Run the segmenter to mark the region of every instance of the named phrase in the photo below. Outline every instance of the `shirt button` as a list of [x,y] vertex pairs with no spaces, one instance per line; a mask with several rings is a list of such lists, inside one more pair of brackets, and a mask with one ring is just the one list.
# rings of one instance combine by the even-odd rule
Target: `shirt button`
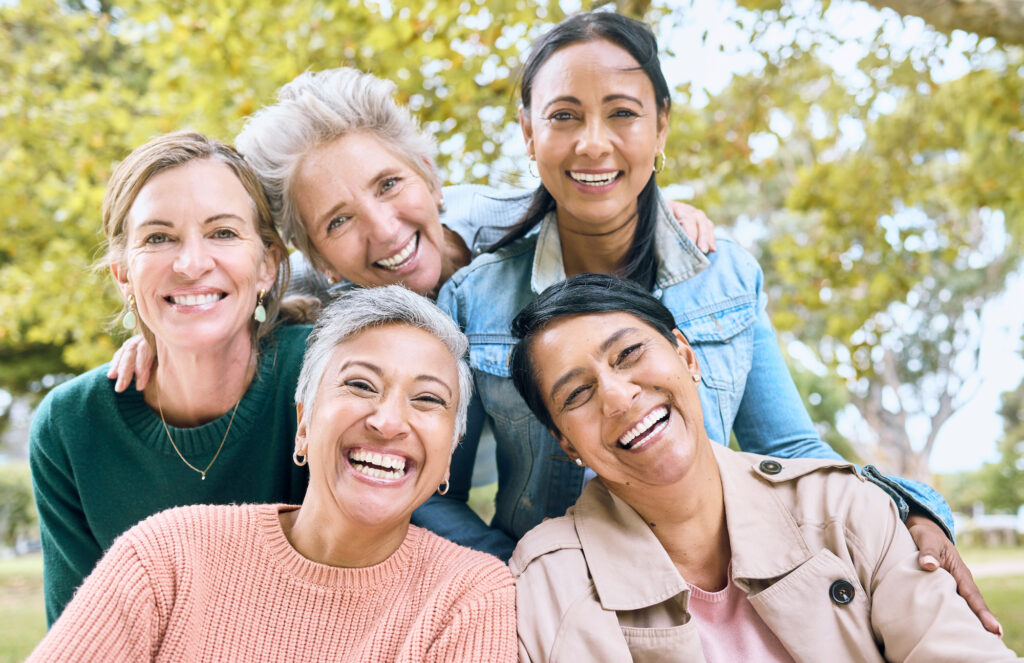
[[762,460],[759,467],[762,472],[769,475],[775,475],[781,473],[782,467],[780,463],[774,460]]
[[840,605],[844,605],[848,604],[853,600],[855,593],[854,587],[848,580],[836,580],[830,587],[829,591],[830,597],[835,604]]

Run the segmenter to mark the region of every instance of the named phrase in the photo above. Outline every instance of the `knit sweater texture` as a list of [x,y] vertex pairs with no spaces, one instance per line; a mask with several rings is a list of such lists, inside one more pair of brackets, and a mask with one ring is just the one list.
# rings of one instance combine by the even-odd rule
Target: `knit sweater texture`
[[291,463],[296,425],[294,395],[309,325],[280,326],[262,342],[256,375],[239,403],[228,433],[231,412],[194,429],[167,426],[179,450],[194,466],[205,469],[224,439],[224,445],[205,479],[182,462],[172,447],[160,419],[133,387],[117,395],[103,365],[51,390],[36,412],[30,434],[30,461],[42,541],[44,564],[44,589],[48,624],[52,624],[115,538],[146,517],[171,507],[192,504],[263,503],[301,503],[308,483],[308,471]]
[[508,570],[497,558],[456,545],[413,525],[398,550],[380,564],[363,568],[334,568],[305,559],[288,543],[279,521],[282,505],[200,506],[179,507],[149,518],[118,539],[28,661],[315,661],[501,662],[517,660],[514,583]]

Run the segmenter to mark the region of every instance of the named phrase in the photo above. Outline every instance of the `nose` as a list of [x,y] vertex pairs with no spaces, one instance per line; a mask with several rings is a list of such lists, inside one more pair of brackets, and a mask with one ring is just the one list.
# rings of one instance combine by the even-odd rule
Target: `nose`
[[592,114],[587,119],[577,142],[576,151],[578,155],[596,159],[609,153],[611,149],[607,128],[602,118]]
[[616,373],[609,373],[601,378],[599,382],[602,412],[607,417],[612,417],[628,412],[641,391],[641,387],[632,381],[628,376]]
[[214,263],[212,255],[203,238],[198,236],[187,236],[182,238],[179,250],[174,262],[174,270],[189,279],[194,280],[199,278],[213,268]]
[[401,223],[390,204],[386,202],[375,201],[367,206],[364,212],[368,237],[375,243],[388,244],[392,242],[399,233]]
[[405,410],[398,397],[384,397],[378,401],[374,410],[366,419],[367,426],[384,439],[390,440],[405,437],[409,429]]

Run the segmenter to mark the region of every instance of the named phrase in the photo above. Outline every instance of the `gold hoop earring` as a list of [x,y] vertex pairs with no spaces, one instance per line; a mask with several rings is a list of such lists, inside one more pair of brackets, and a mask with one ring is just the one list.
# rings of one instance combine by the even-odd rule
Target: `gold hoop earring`
[[[666,162],[666,157],[664,151],[662,151],[655,156],[653,168],[652,169],[655,174],[660,174],[664,169]],[[661,163],[659,167],[658,163],[658,159],[659,155],[661,159]]]
[[263,302],[266,290],[261,289],[258,295],[257,305],[254,311],[254,318],[258,323],[262,323],[266,321],[267,314]]
[[293,461],[296,465],[301,467],[306,465],[308,462],[308,458],[306,454],[300,454],[297,448],[293,453]]
[[137,320],[134,312],[135,304],[135,299],[133,294],[129,294],[128,299],[128,310],[125,314],[122,320],[122,325],[124,329],[131,331],[135,329],[137,325]]
[[448,479],[445,479],[443,484],[443,489],[439,486],[437,493],[440,495],[445,495],[448,493],[450,486]]

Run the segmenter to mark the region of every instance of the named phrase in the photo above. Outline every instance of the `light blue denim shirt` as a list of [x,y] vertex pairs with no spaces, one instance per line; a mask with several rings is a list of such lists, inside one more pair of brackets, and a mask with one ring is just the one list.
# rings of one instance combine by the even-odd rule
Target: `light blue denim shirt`
[[[560,516],[577,500],[585,482],[584,470],[572,463],[546,428],[533,415],[511,382],[508,359],[515,341],[510,332],[511,319],[544,288],[565,278],[554,212],[546,217],[536,232],[492,254],[483,254],[453,276],[441,291],[437,303],[459,323],[470,341],[470,359],[477,391],[472,408],[481,408],[492,421],[497,447],[498,486],[495,515],[490,531],[455,495],[466,495],[470,478],[464,468],[471,468],[478,441],[469,432],[455,453],[449,498],[434,496],[414,517],[414,521],[456,541],[508,559],[515,541],[546,517]],[[685,235],[661,199],[656,234],[658,269],[654,293],[672,313],[679,328],[697,353],[701,368],[700,395],[707,432],[712,441],[726,446],[733,430],[743,451],[780,457],[840,458],[818,435],[786,366],[766,310],[761,268],[752,256],[730,240],[718,239],[716,252],[705,257]],[[936,491],[919,482],[881,477],[872,467],[864,472],[892,496],[905,519],[910,503],[928,513],[950,531],[952,520],[947,504]]]

